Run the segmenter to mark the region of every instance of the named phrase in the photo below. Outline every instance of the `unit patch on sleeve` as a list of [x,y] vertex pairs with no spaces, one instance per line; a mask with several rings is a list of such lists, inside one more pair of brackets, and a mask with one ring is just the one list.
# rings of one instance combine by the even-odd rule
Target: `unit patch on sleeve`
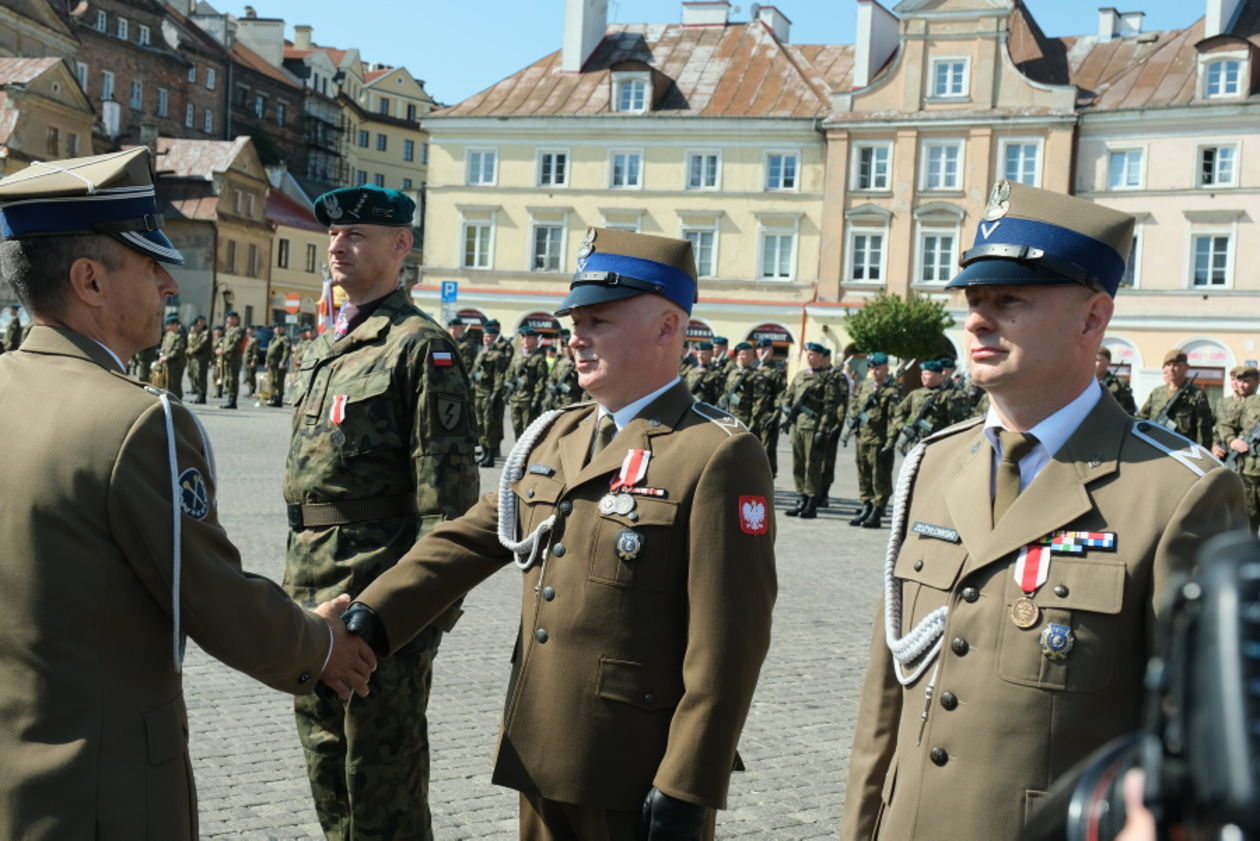
[[198,520],[204,519],[209,510],[209,502],[208,489],[201,473],[195,468],[188,468],[180,474],[178,482],[180,489],[180,507],[184,514]]

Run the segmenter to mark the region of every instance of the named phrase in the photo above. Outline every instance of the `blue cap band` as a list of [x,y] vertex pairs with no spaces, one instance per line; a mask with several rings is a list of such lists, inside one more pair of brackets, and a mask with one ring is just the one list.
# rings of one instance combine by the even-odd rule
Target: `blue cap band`
[[[573,285],[584,284],[580,279],[583,274],[591,272],[609,272],[639,280],[659,287],[649,290],[666,298],[683,309],[689,314],[696,299],[697,287],[696,281],[686,272],[669,265],[646,259],[596,251],[588,256]],[[599,284],[598,280],[589,282]]]
[[994,222],[981,221],[974,246],[1007,244],[1032,247],[1044,251],[1048,256],[1074,264],[1092,276],[1114,296],[1125,271],[1125,259],[1104,242],[1084,234],[1047,222],[1008,216]]

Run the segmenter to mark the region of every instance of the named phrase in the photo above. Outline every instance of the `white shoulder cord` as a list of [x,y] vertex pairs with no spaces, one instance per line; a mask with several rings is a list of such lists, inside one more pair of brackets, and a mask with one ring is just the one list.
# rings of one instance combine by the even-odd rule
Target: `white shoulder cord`
[[182,564],[182,508],[178,464],[176,452],[173,415],[169,397],[164,391],[146,385],[145,390],[159,398],[164,411],[167,443],[167,451],[171,484],[172,518],[172,585],[173,643],[174,664],[176,673],[181,673],[185,650],[186,639],[182,632],[180,599]]
[[524,572],[538,562],[545,550],[546,538],[556,520],[554,513],[541,523],[530,535],[519,541],[514,540],[518,522],[518,499],[511,485],[522,478],[526,459],[537,442],[563,410],[549,410],[529,425],[510,451],[502,471],[499,490],[498,521],[498,537],[502,546],[513,553],[516,565]]
[[[894,500],[894,512],[885,560],[885,625],[886,643],[893,657],[896,677],[903,686],[914,682],[934,660],[942,647],[948,606],[935,609],[904,637],[898,637],[902,615],[901,590],[894,573],[896,560],[903,543],[910,496],[916,474],[925,452],[924,443],[918,443],[905,459],[898,479]],[[921,661],[907,673],[904,669],[916,660]]]

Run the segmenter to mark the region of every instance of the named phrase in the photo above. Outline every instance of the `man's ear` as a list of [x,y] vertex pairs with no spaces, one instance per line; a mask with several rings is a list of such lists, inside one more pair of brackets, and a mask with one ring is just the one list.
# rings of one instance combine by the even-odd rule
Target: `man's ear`
[[413,234],[409,228],[401,228],[396,236],[394,248],[396,256],[405,257],[411,250],[413,243]]
[[108,291],[106,287],[107,282],[103,264],[91,258],[81,257],[72,263],[69,270],[69,278],[71,289],[78,300],[89,306],[98,308],[104,305],[105,297]]
[[1085,314],[1082,337],[1096,348],[1100,346],[1114,311],[1115,302],[1111,296],[1105,293],[1096,293],[1088,302]]

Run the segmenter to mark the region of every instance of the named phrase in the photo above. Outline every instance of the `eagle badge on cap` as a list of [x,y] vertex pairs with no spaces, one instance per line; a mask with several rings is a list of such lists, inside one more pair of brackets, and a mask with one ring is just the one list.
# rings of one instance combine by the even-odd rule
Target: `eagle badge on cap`
[[996,221],[1007,215],[1010,209],[1011,186],[1008,180],[1004,179],[997,182],[993,188],[983,218],[988,221]]
[[343,211],[336,196],[330,193],[321,200],[328,218],[334,220],[340,219],[343,215]]
[[595,251],[594,243],[596,238],[596,232],[593,227],[588,229],[577,255],[577,269],[584,272],[587,258]]

